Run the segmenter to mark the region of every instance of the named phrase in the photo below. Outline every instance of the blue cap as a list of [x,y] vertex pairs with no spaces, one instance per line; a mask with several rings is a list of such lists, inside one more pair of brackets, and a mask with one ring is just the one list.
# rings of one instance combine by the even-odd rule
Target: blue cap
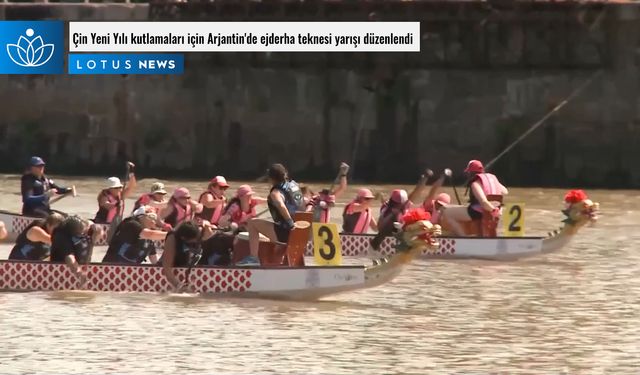
[[37,156],[34,156],[30,158],[29,166],[41,166],[45,165],[45,163],[43,159]]

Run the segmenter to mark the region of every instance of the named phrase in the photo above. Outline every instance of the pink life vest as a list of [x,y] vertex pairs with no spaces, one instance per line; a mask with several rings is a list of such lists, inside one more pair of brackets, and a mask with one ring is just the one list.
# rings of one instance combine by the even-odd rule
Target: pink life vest
[[[491,198],[501,201],[502,197],[502,185],[499,181],[496,176],[490,173],[481,173],[476,176],[476,180],[479,180],[485,195],[489,200],[493,200]],[[482,207],[479,203],[473,203],[471,206],[473,209],[479,212],[483,212],[484,211]],[[474,200],[477,201],[477,198]]]
[[367,233],[369,227],[371,222],[372,217],[370,208],[365,210],[366,211],[354,212],[351,209],[356,201],[353,201],[345,206],[343,213],[343,232],[348,233],[360,234]]
[[[309,201],[307,205],[313,207],[313,221],[315,222],[328,223],[330,220],[330,211],[331,207],[335,205],[335,195],[329,195],[321,193],[315,196]],[[320,202],[324,202],[327,204],[324,208],[320,206]]]
[[108,190],[104,190],[100,193],[100,197],[105,196],[108,203],[113,204],[113,206],[109,209],[104,208],[100,205],[97,214],[96,212],[95,221],[98,223],[111,223],[115,217],[119,212],[121,204],[121,200],[119,197],[115,197],[109,194]]
[[[217,225],[224,211],[225,203],[223,203],[214,208],[209,208],[204,205],[202,212],[198,216],[204,220],[208,221],[212,224]],[[216,199],[224,198],[224,196],[218,196],[214,193],[208,190],[201,194],[199,198],[199,203],[203,204],[203,198],[208,194],[210,194]]]
[[190,204],[185,207],[179,205],[175,199],[171,197],[169,204],[173,205],[173,212],[163,221],[168,224],[169,224],[174,228],[178,226],[182,222],[191,220],[193,218],[191,206]]

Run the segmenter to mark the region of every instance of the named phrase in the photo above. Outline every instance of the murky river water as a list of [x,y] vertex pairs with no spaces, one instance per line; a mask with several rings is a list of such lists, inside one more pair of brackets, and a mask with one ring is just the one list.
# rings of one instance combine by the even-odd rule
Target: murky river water
[[[585,228],[568,248],[552,255],[514,263],[417,261],[393,282],[378,288],[339,296],[317,303],[292,303],[253,300],[201,299],[174,301],[158,296],[102,294],[83,302],[55,298],[48,293],[0,294],[0,373],[256,373],[350,373],[421,374],[425,373],[638,374],[640,367],[640,234],[636,227],[640,221],[638,192],[589,191],[590,196],[601,203],[602,213],[598,226]],[[560,225],[563,190],[515,189],[508,200],[526,203],[527,235],[543,234]],[[81,195],[58,202],[57,209],[93,216],[100,179],[73,179]],[[18,176],[2,176],[0,208],[19,210]],[[194,197],[206,184],[186,182]],[[144,180],[137,192],[145,191],[153,181]],[[7,258],[9,246],[0,247],[0,258]],[[94,253],[94,260],[102,256],[104,249]],[[342,201],[353,196],[352,187]],[[333,215],[339,217],[341,207]]]

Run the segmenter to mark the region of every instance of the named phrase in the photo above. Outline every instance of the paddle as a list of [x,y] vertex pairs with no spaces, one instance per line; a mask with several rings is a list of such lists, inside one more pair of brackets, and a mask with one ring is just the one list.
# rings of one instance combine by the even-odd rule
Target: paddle
[[121,198],[119,204],[118,211],[116,215],[111,222],[107,234],[107,243],[110,243],[116,229],[122,220],[124,212],[125,206],[125,196],[124,196],[131,171],[134,166],[134,164],[128,161],[126,163],[126,171],[122,189]]
[[75,186],[72,186],[72,190],[71,191],[61,195],[59,195],[53,198],[49,201],[50,206],[51,205],[69,196],[77,197],[77,194]]

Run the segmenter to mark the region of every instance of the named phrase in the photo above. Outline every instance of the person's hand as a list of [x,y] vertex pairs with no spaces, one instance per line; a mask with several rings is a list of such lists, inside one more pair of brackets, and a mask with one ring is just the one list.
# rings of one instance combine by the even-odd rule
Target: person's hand
[[294,228],[294,221],[291,219],[290,219],[285,222],[285,228],[290,230]]
[[339,175],[342,176],[346,176],[348,173],[350,166],[347,164],[343,162],[340,164],[339,171]]
[[172,230],[172,226],[170,224],[166,223],[162,223],[161,226],[162,230],[168,232]]
[[445,168],[443,173],[444,173],[445,176],[450,178],[452,176],[452,172],[451,169],[447,168]]
[[320,208],[324,209],[327,208],[327,203],[324,201],[320,201],[319,204]]
[[491,212],[491,214],[492,218],[496,219],[500,218],[501,214],[501,211],[499,207],[495,207]]
[[45,193],[48,198],[51,198],[57,195],[58,194],[56,189],[51,189],[49,190]]
[[431,169],[426,169],[424,173],[424,177],[425,175],[428,179],[429,178],[433,177],[434,173]]
[[88,279],[88,275],[87,270],[83,269],[79,269],[76,273],[75,275],[77,279],[77,288],[80,289],[84,289],[86,286]]
[[130,173],[133,173],[135,169],[135,164],[129,161],[127,163],[128,168]]
[[176,293],[182,293],[186,292],[186,286],[184,282],[179,281],[178,283],[174,285],[174,289],[173,292]]

